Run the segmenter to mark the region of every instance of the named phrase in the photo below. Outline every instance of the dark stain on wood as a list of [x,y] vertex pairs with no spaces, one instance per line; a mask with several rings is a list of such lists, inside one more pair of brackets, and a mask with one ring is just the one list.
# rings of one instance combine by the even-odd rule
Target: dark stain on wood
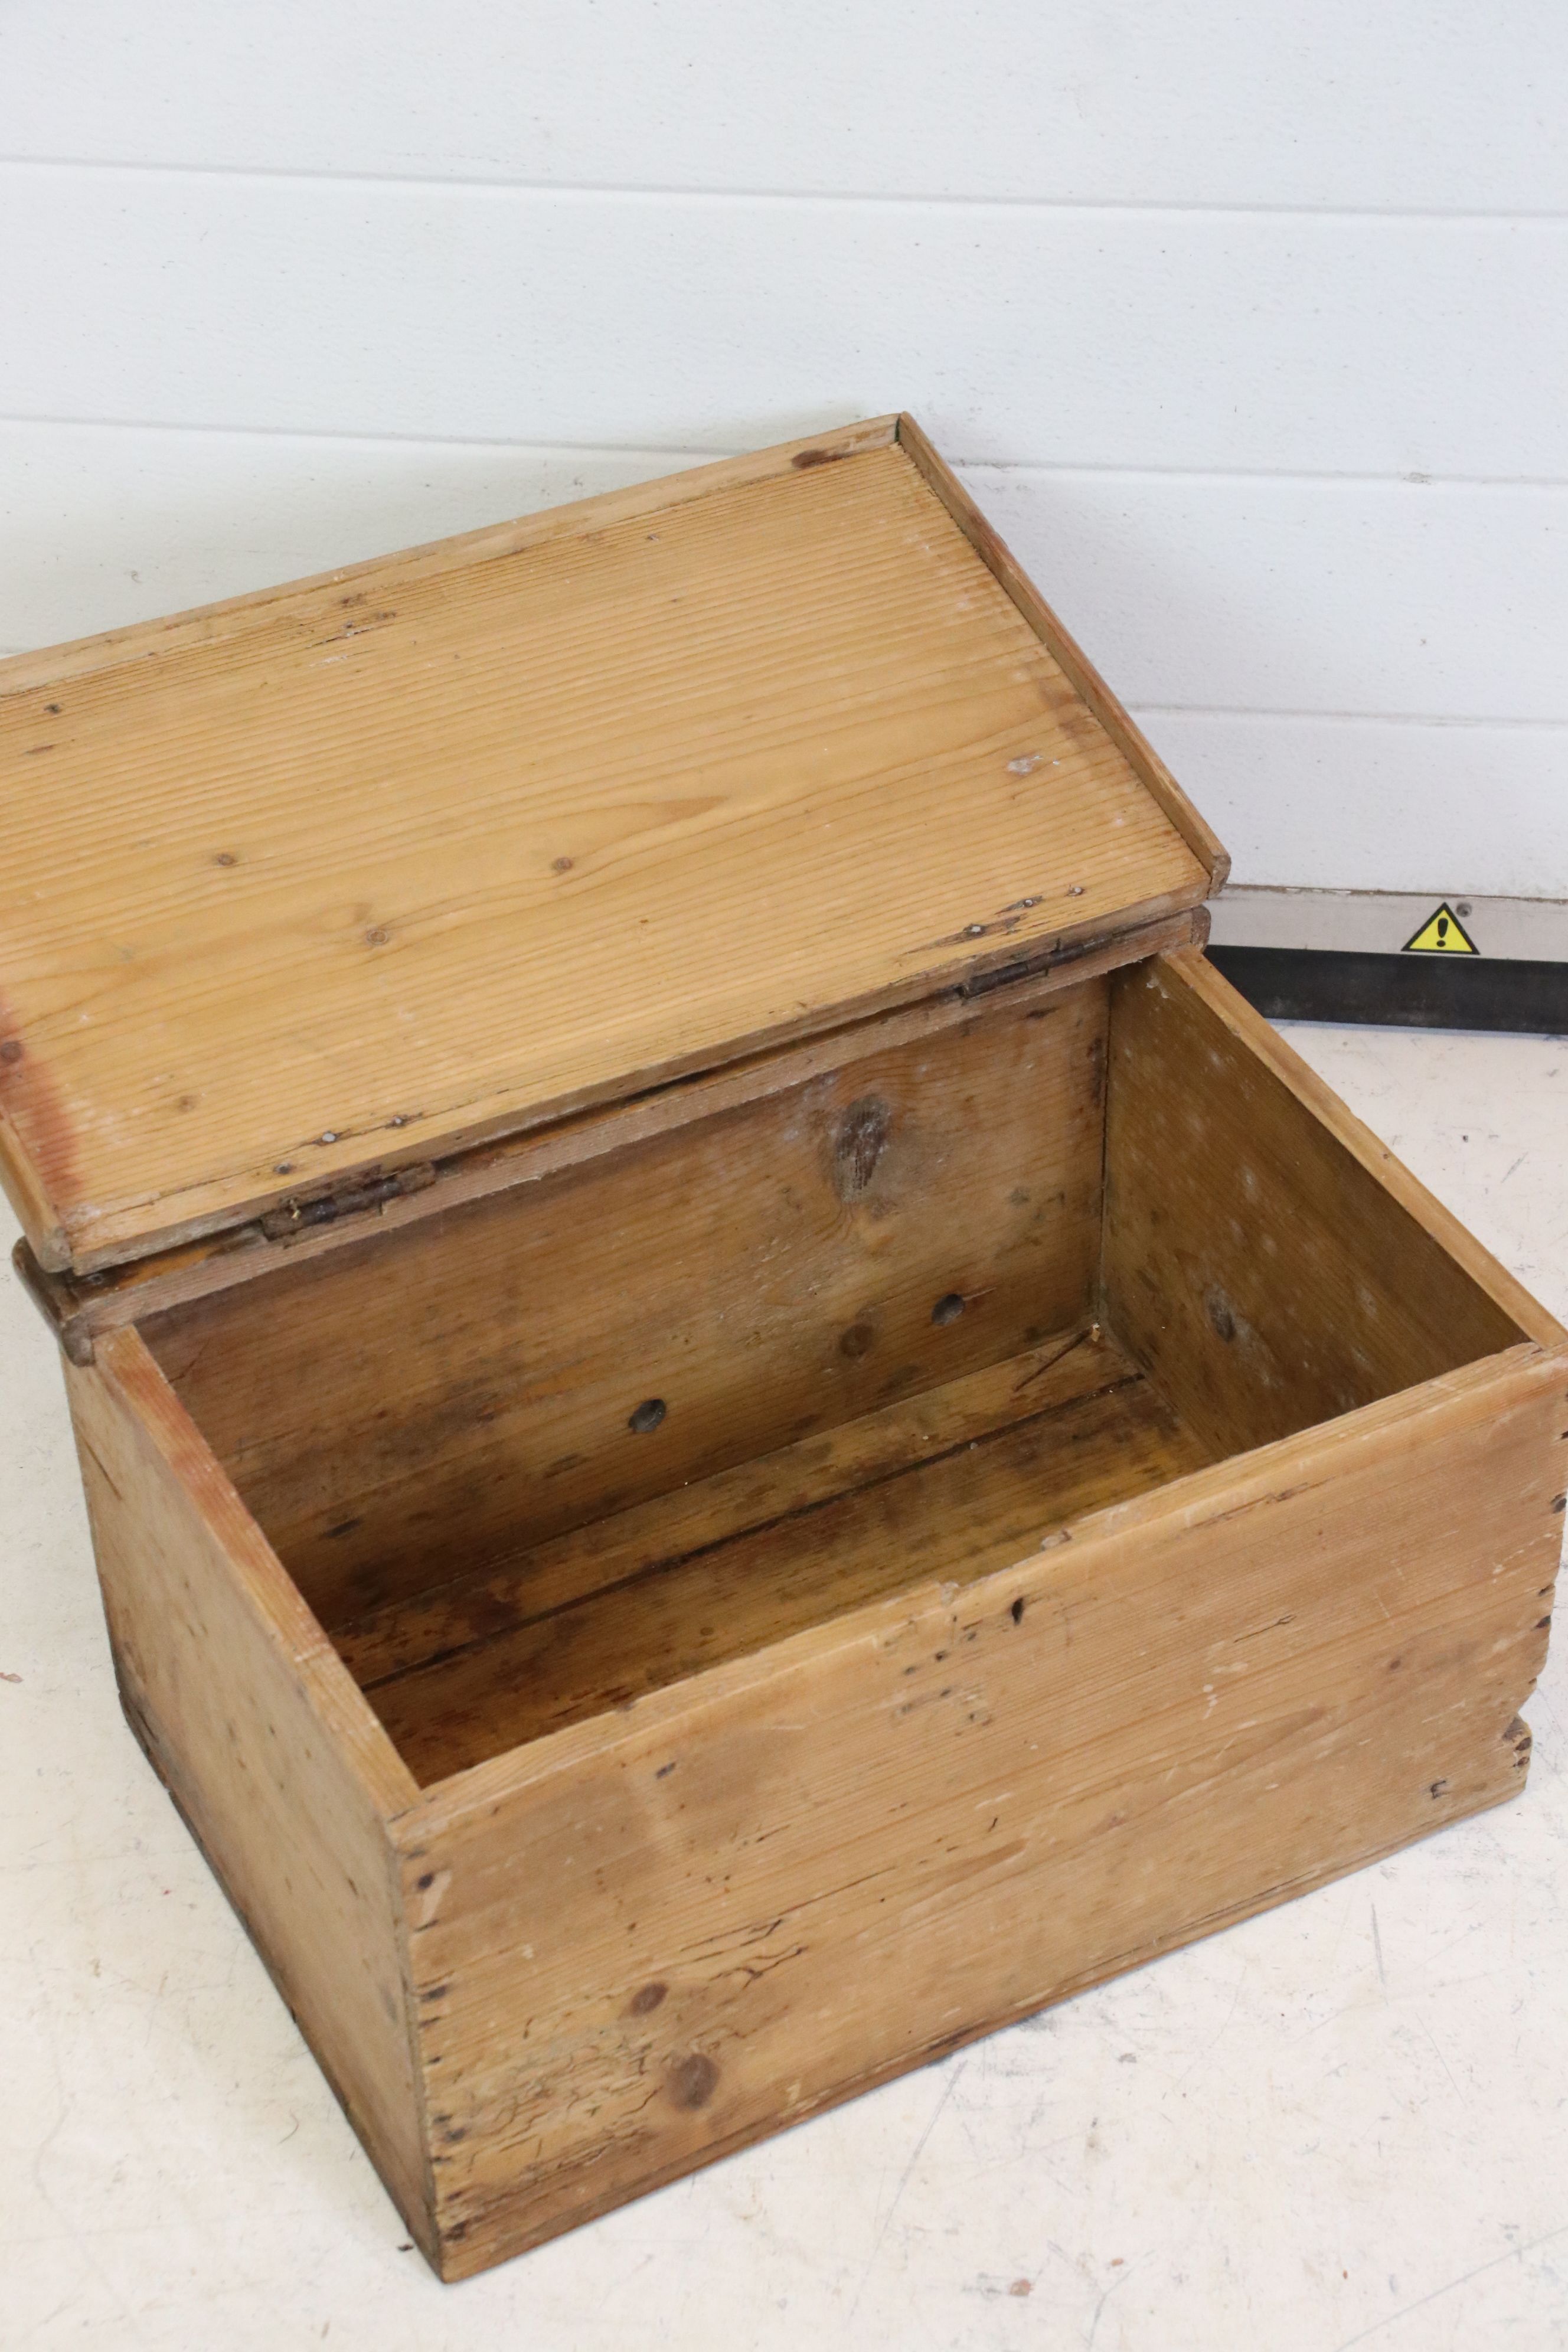
[[658,2008],[667,1997],[668,1988],[664,1981],[653,1980],[642,1986],[632,1997],[628,2006],[630,2014],[637,2016],[647,2015]]
[[260,1229],[268,1241],[286,1241],[297,1234],[337,1221],[341,1217],[363,1213],[428,1188],[435,1181],[435,1167],[426,1161],[388,1173],[375,1173],[342,1185],[332,1192],[306,1200],[287,1202],[260,1217]]
[[868,1190],[889,1138],[892,1115],[885,1100],[870,1096],[851,1105],[841,1119],[834,1144],[835,1183],[840,1198],[847,1202],[860,1197]]

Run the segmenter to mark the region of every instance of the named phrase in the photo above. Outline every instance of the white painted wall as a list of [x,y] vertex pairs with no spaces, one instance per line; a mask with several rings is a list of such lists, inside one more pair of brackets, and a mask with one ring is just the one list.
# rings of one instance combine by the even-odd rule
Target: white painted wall
[[737,5],[734,0],[0,0],[0,648],[46,644],[891,406],[914,408],[1231,844],[1241,881],[1568,898],[1568,15],[1559,0],[864,0]]

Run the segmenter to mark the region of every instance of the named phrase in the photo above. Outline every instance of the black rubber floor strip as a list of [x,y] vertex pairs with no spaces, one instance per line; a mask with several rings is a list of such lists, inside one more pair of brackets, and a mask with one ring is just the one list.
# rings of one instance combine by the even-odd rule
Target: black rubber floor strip
[[1208,959],[1257,1009],[1270,1019],[1568,1035],[1568,963],[1474,958],[1210,946]]

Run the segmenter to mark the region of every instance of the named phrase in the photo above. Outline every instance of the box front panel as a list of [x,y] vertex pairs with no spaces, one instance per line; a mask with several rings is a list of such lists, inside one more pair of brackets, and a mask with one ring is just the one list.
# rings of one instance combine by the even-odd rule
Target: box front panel
[[1567,1379],[1562,1360],[1531,1347],[1094,1517],[1005,1576],[924,1592],[561,1736],[434,1790],[401,1825],[443,2254],[448,2275],[480,2267],[982,2032],[1505,1797],[1519,1784],[1528,1740],[1515,1717],[1539,1670],[1561,1536]]

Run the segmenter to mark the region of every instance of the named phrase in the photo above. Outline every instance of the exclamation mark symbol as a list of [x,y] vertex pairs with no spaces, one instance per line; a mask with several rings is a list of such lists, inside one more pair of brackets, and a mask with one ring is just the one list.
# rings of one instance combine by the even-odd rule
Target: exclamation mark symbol
[[1447,946],[1447,937],[1449,927],[1449,919],[1446,914],[1439,917],[1437,927],[1437,939],[1439,947]]

